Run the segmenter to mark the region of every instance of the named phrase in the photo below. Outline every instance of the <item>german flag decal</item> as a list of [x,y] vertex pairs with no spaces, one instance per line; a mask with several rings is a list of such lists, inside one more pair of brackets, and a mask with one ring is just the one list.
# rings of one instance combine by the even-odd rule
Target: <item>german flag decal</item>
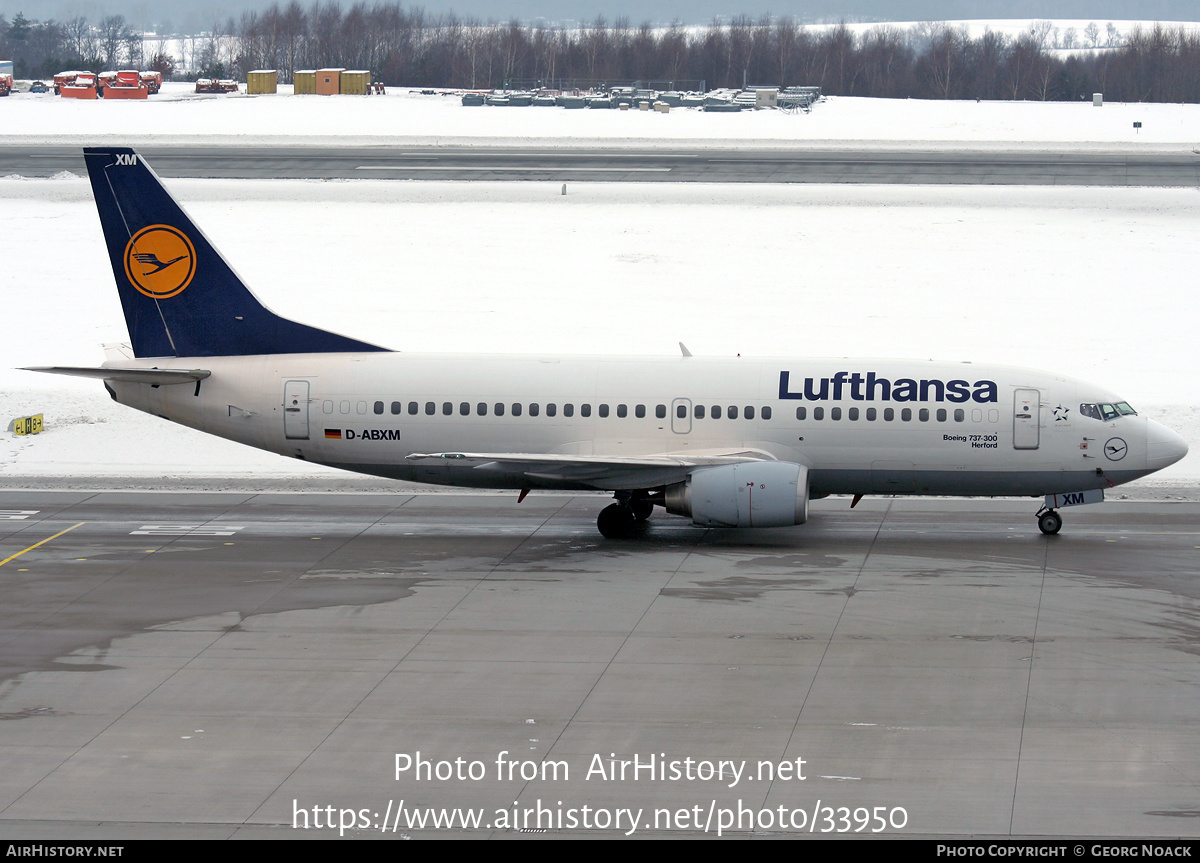
[[325,439],[334,440],[342,440],[342,433],[341,429],[327,429],[325,431]]

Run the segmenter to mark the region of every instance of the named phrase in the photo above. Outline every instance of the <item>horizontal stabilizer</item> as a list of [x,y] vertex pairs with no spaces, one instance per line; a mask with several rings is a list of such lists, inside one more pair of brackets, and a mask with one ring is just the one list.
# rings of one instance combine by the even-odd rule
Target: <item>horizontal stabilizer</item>
[[22,370],[88,378],[157,385],[188,384],[195,383],[211,376],[211,371],[199,369],[192,370],[172,369],[132,369],[48,366],[46,367],[27,367]]

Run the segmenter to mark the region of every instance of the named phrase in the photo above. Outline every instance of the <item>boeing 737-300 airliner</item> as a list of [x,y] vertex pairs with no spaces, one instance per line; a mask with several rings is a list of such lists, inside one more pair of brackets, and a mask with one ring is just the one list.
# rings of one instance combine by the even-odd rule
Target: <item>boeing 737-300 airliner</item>
[[658,505],[701,526],[766,527],[804,524],[810,499],[831,495],[1044,496],[1036,517],[1044,534],[1061,528],[1060,507],[1102,501],[1105,489],[1144,476],[1182,459],[1188,448],[1179,434],[1139,415],[1121,396],[1051,372],[977,364],[865,359],[772,359],[665,357],[429,355],[390,350],[281,318],[260,304],[134,149],[105,147],[84,152],[131,342],[112,350],[102,368],[42,367],[38,371],[98,378],[117,402],[187,426],[278,454],[393,479],[481,488],[611,491],[617,500],[599,513],[598,528],[607,537],[629,537]]

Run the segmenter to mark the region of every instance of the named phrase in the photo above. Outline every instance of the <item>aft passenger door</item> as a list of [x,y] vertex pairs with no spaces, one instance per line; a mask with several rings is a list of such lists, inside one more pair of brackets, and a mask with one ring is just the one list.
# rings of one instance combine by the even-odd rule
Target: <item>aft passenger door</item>
[[1040,440],[1040,390],[1026,388],[1015,390],[1013,420],[1013,449],[1038,449]]
[[309,382],[305,380],[287,380],[284,386],[284,424],[285,438],[289,440],[309,440]]

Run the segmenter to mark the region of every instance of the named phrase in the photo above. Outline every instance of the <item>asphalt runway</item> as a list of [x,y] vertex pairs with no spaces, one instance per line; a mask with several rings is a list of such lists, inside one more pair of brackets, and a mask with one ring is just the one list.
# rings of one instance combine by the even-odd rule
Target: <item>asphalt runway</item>
[[[1087,152],[855,150],[852,146],[828,150],[743,148],[727,150],[668,146],[647,150],[591,147],[365,146],[353,145],[292,147],[196,146],[139,146],[161,177],[342,179],[495,180],[649,182],[1089,185],[1181,187],[1200,186],[1200,153],[1109,153]],[[86,176],[80,147],[0,146],[0,173],[43,178],[66,170]]]
[[602,496],[459,494],[303,494],[0,491],[0,837],[46,840],[76,838],[515,836],[529,830],[564,836],[828,835],[833,832],[942,836],[1195,837],[1200,834],[1200,579],[1200,504],[1119,502],[1065,510],[1063,534],[1044,538],[1034,524],[1035,501],[865,500],[853,511],[842,497],[814,502],[811,523],[798,528],[740,532],[702,529],[663,515],[636,541],[604,541],[594,530]]

